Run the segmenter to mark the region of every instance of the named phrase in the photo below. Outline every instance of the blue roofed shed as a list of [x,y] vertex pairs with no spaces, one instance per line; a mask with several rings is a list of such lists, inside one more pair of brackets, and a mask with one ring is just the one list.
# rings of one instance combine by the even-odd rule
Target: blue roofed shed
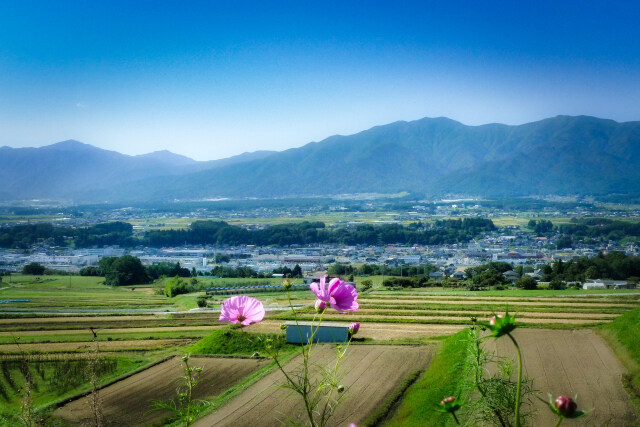
[[[334,322],[322,322],[314,337],[314,342],[331,343],[338,343],[347,342],[349,338],[349,334],[348,330],[350,323]],[[294,321],[285,321],[286,329],[286,339],[287,343],[301,344],[308,342],[312,334],[313,330],[318,325],[308,321],[304,321],[298,322],[299,328]]]

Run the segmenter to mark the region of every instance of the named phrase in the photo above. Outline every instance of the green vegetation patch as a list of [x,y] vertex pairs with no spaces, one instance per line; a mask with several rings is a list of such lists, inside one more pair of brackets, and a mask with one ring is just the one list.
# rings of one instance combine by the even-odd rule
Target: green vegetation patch
[[640,341],[639,337],[640,325],[640,307],[621,315],[602,327],[603,334],[609,341],[616,352],[625,362],[630,371],[635,388],[640,391]]
[[405,426],[409,425],[438,426],[450,425],[453,421],[450,415],[436,410],[440,401],[447,396],[458,396],[462,389],[466,370],[464,366],[467,357],[468,331],[465,330],[446,338],[443,342],[441,349],[434,357],[424,375],[413,384],[407,391],[399,407],[385,426]]
[[[55,401],[80,393],[89,389],[92,372],[89,358],[70,358],[66,356],[51,356],[45,360],[30,360],[27,365],[34,382],[32,393],[35,407],[45,406]],[[4,417],[9,417],[19,409],[23,397],[22,392],[26,383],[23,363],[19,360],[1,360],[0,365],[0,426]],[[114,357],[104,358],[100,357],[96,365],[96,374],[99,379],[99,383],[103,384],[139,367],[149,361],[142,358]]]
[[214,331],[210,334],[187,349],[188,353],[200,355],[210,354],[213,355],[235,355],[250,356],[256,353],[261,355],[265,355],[265,343],[267,339],[271,339],[274,350],[293,350],[298,347],[286,343],[285,334],[248,333],[241,329],[233,327]]

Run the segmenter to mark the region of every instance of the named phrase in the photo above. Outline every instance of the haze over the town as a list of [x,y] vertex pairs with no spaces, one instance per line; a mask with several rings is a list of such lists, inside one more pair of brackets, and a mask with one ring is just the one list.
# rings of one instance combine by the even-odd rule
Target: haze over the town
[[633,2],[458,2],[295,2],[138,2],[27,1],[0,3],[0,144],[13,147],[42,146],[70,138],[130,155],[166,149],[200,160],[217,159],[253,150],[283,150],[336,134],[348,134],[392,121],[444,116],[472,125],[495,122],[519,124],[557,115],[590,115],[622,121],[638,120],[640,92],[640,4]]

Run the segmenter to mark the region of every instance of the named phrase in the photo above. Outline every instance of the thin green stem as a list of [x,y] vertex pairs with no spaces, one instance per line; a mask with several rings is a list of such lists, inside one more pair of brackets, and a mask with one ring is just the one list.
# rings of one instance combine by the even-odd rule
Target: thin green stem
[[451,412],[451,414],[453,417],[457,425],[460,425],[460,423],[457,417],[454,412]]
[[[475,326],[472,326],[472,338],[474,342],[475,349],[475,353],[474,355],[476,360],[474,369],[475,373],[475,381],[476,387],[483,398],[487,399],[486,390],[482,387],[481,383],[482,371],[484,364],[484,357],[483,350],[481,346],[481,339]],[[504,420],[500,411],[496,408],[492,406],[491,410],[498,419],[499,422],[502,427],[506,427],[507,426]]]
[[509,333],[507,334],[513,343],[517,351],[518,359],[518,370],[517,389],[516,394],[515,417],[515,427],[520,427],[520,414],[521,394],[522,372],[522,357],[520,348],[517,342],[512,335]]
[[556,422],[555,427],[558,427],[560,425],[564,418],[563,416],[559,416],[557,423]]

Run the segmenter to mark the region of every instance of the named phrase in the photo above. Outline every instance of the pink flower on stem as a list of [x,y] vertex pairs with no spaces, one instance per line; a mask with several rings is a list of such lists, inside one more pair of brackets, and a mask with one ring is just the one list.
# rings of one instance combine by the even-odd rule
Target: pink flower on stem
[[239,323],[245,326],[261,321],[264,317],[265,311],[263,304],[258,300],[254,298],[246,296],[233,296],[224,301],[221,305],[220,321],[228,321],[235,324]]
[[358,332],[360,327],[360,323],[358,322],[354,322],[350,324],[348,330],[350,335],[354,335]]
[[575,401],[571,397],[567,396],[558,396],[554,402],[555,406],[560,414],[566,417],[570,417],[574,415],[577,409],[577,405]]
[[340,313],[344,313],[347,311],[356,311],[359,307],[357,300],[358,295],[356,290],[353,286],[342,281],[338,278],[333,279],[329,282],[328,289],[326,286],[326,276],[321,278],[319,283],[315,282],[311,283],[310,288],[319,300],[321,300],[325,302]]
[[315,303],[315,309],[317,313],[321,313],[324,312],[327,306],[326,302],[322,300],[318,299]]

